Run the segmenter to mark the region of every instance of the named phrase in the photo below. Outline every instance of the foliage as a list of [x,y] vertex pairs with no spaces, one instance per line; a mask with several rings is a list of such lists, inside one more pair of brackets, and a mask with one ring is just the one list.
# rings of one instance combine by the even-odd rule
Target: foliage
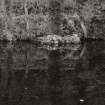
[[[40,0],[26,0],[22,1],[16,0],[15,1],[11,0],[6,0],[6,2],[2,1],[0,1],[2,9],[1,7],[0,10],[0,14],[3,14],[4,12],[4,16],[0,15],[2,16],[1,21],[5,21],[3,27],[2,24],[1,22],[0,26],[5,28],[2,28],[1,29],[0,33],[0,37],[2,40],[4,36],[4,39],[6,35],[6,39],[10,38],[10,34],[14,34],[12,35],[11,36],[11,40],[16,39],[24,39],[31,38],[32,36],[36,37],[35,36],[40,34],[40,33],[44,34],[49,31],[48,24],[48,14],[47,16],[48,8],[48,3],[47,1],[49,0],[43,0],[43,2]],[[7,11],[2,11],[3,9]],[[30,33],[30,37],[29,35]]]
[[[91,36],[94,37],[98,37],[104,31],[100,29],[104,29],[104,22],[100,22],[100,27],[98,27],[99,25],[97,21],[93,21],[96,20],[104,21],[105,14],[104,9],[105,11],[105,1],[103,0],[78,0],[22,0],[24,1],[18,0],[1,0],[0,3],[0,22],[0,27],[2,27],[0,33],[0,37],[1,39],[10,38],[5,36],[12,34],[10,40],[12,37],[12,41],[14,39],[33,39],[33,37],[35,38],[39,36],[45,36],[49,34],[54,34],[66,35],[77,32],[81,36],[83,35],[83,31],[80,26],[81,22],[84,23],[85,26],[88,32],[92,33]],[[74,19],[70,19],[70,16],[73,16],[75,13],[75,11],[78,15],[77,19],[73,18]],[[73,27],[71,26],[73,25],[69,25],[69,21],[71,21],[75,23]],[[92,28],[94,31],[94,33],[91,32]],[[99,34],[95,35],[98,31]],[[101,35],[101,37],[104,37],[104,35]],[[90,34],[87,36],[90,37]]]

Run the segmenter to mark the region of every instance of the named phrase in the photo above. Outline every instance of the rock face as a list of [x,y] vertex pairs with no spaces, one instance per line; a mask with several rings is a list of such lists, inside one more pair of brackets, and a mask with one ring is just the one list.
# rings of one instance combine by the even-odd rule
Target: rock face
[[62,41],[62,37],[57,35],[48,35],[47,38],[47,42],[59,43],[57,42]]
[[57,35],[48,35],[45,37],[41,38],[41,42],[44,44],[45,43],[49,44],[53,43],[54,44],[58,44],[59,41],[62,41],[62,37]]
[[68,35],[64,37],[63,38],[64,42],[69,43],[80,43],[80,39],[78,35],[79,34],[73,34],[72,36]]
[[78,35],[78,34],[73,34],[72,38],[72,42],[77,43],[81,42],[80,41],[80,39]]
[[58,44],[59,42],[64,43],[74,43],[75,44],[80,43],[80,36],[79,38],[78,34],[73,34],[71,35],[67,35],[63,37],[62,37],[59,35],[49,35],[43,38],[40,38],[42,43],[45,44],[43,43],[52,44]]

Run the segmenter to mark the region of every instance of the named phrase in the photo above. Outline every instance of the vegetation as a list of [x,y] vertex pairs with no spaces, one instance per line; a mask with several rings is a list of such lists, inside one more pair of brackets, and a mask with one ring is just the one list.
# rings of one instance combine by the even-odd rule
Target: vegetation
[[28,39],[35,40],[40,36],[42,37],[48,35],[56,34],[61,36],[70,35],[73,33],[78,33],[79,35],[79,37],[92,38],[105,38],[104,34],[104,30],[105,24],[104,26],[105,8],[105,1],[103,0],[77,0],[0,0],[0,38],[1,40],[5,39],[12,40],[16,40],[18,39],[23,40]]

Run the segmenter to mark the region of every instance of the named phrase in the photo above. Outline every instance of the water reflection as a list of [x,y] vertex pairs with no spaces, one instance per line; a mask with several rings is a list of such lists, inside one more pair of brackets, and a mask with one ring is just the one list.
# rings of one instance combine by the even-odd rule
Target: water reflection
[[2,42],[0,42],[0,105],[31,105],[35,104],[40,105],[91,105],[105,105],[105,71],[105,42],[101,42],[97,41],[95,42],[88,42],[82,45],[74,46],[69,45],[63,46],[60,48],[56,48],[56,50],[50,50],[46,47],[39,47],[33,44],[26,42],[18,42],[13,45],[9,48],[8,43]]

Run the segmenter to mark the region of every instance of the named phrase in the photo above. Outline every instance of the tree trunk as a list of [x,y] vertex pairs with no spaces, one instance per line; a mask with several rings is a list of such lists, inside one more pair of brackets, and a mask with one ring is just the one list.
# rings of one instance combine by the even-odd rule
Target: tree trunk
[[6,36],[8,40],[12,40],[13,35],[12,34],[12,27],[13,29],[12,21],[11,10],[10,12],[11,8],[10,9],[11,5],[11,0],[6,0],[4,1],[4,5],[5,9],[4,7],[5,11],[5,26]]
[[80,21],[81,26],[84,33],[84,37],[87,38],[87,30],[84,24],[84,22]]
[[27,4],[27,0],[25,0],[24,8],[25,10],[25,15],[26,27],[27,34],[30,34],[28,33],[29,31],[29,22],[28,15]]

